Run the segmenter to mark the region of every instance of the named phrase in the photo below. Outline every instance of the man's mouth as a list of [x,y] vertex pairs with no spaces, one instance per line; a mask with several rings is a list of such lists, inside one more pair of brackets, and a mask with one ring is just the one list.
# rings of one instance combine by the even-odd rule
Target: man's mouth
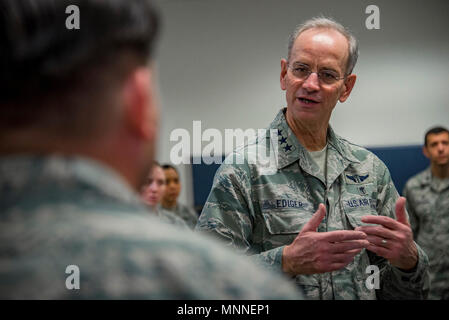
[[319,102],[313,99],[301,97],[300,97],[296,99],[300,100],[299,101],[305,104],[310,104],[310,105],[318,103]]

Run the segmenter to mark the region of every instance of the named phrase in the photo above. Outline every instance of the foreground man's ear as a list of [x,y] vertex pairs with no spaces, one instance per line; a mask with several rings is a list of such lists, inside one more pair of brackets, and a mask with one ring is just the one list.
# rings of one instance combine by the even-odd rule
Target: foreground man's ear
[[154,140],[157,128],[157,111],[154,96],[152,80],[152,73],[149,67],[141,67],[136,69],[129,75],[125,81],[123,92],[123,109],[125,122],[127,127],[133,135],[140,139],[147,140]]

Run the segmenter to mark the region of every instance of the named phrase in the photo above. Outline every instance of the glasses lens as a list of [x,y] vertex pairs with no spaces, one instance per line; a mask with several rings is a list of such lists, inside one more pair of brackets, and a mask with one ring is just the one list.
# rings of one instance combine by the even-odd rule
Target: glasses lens
[[336,74],[332,72],[328,71],[322,71],[320,72],[319,73],[319,77],[323,83],[328,84],[332,84],[338,81],[339,76]]
[[[340,79],[339,75],[335,72],[327,70],[325,70],[317,73],[318,77],[322,83],[327,84],[332,84],[336,82]],[[296,65],[291,68],[291,69],[294,76],[299,79],[303,80],[309,77],[309,75],[313,72],[306,66],[300,65]]]
[[304,79],[308,77],[310,73],[310,71],[308,68],[301,66],[297,66],[292,69],[292,74],[293,72],[294,76],[300,79]]

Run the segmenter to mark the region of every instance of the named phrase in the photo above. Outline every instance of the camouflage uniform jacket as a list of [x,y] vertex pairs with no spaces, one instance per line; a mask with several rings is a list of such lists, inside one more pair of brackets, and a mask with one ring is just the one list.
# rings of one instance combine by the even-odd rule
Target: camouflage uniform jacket
[[159,203],[155,209],[155,212],[160,219],[168,223],[190,230],[190,228],[185,221],[174,213],[170,211],[165,209],[164,209]]
[[[328,162],[327,186],[323,174],[286,123],[284,109],[279,112],[269,129],[275,133],[261,135],[254,141],[240,148],[227,157],[215,175],[212,188],[197,225],[197,229],[215,235],[246,254],[253,255],[255,260],[280,272],[284,246],[291,243],[322,202],[326,204],[328,214],[319,226],[318,231],[351,230],[358,226],[362,226],[361,217],[365,215],[382,215],[395,218],[395,204],[398,194],[392,182],[388,169],[375,155],[363,148],[352,144],[335,135],[330,126],[328,132]],[[391,266],[387,260],[363,249],[346,268],[330,273],[296,276],[296,282],[310,299],[422,299],[427,294],[428,278],[428,260],[424,252],[418,247],[419,261],[415,272],[407,273]],[[369,274],[365,273],[368,265],[377,265],[381,273],[379,290],[368,290],[364,283]],[[268,164],[258,163],[254,158],[260,147],[269,155]]]
[[432,178],[431,169],[427,169],[409,179],[406,184],[403,194],[407,199],[407,208],[410,216],[410,220],[414,234],[415,240],[425,251],[429,256],[431,286],[429,294],[429,299],[449,299],[449,178],[442,180],[440,184]]
[[163,209],[172,212],[177,216],[184,220],[186,224],[189,228],[194,229],[197,223],[198,219],[198,214],[192,209],[187,206],[182,204],[178,202],[175,208],[172,209],[166,208]]
[[[180,229],[152,217],[139,197],[119,175],[110,169],[91,160],[74,157],[48,156],[44,157],[20,156],[0,157],[0,299],[293,299],[302,297],[287,281],[273,275],[208,239],[204,239],[190,231]],[[71,276],[77,275],[71,271],[66,274],[66,267],[70,265],[79,267],[80,288],[68,290],[66,286],[76,284]]]

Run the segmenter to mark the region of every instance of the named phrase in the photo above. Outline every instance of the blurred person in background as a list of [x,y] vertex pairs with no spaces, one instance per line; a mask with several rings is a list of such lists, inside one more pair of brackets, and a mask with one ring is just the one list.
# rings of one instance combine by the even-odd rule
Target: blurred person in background
[[404,187],[403,194],[407,201],[407,209],[409,213],[415,241],[423,248],[429,257],[431,286],[428,299],[442,299],[449,300],[449,131],[443,127],[433,127],[426,132],[423,150],[424,155],[430,160],[430,167],[410,178]]
[[164,171],[166,179],[166,188],[162,200],[162,207],[166,210],[171,211],[184,220],[191,229],[194,229],[198,220],[198,215],[193,208],[188,207],[188,206],[181,203],[178,200],[181,190],[181,185],[180,180],[179,173],[175,167],[165,163],[162,167]]
[[[113,298],[154,299],[296,299],[302,296],[282,278],[269,273],[207,239],[162,222],[149,214],[138,193],[145,182],[153,160],[158,123],[154,73],[152,60],[158,27],[158,16],[147,0],[1,0],[0,5],[0,88],[0,196],[0,299],[109,299]],[[67,28],[67,8],[79,7],[80,29]]]
[[183,219],[182,219],[172,212],[163,209],[160,205],[161,200],[166,188],[166,181],[164,171],[160,165],[160,164],[154,161],[146,182],[142,187],[141,191],[141,195],[142,201],[148,205],[155,214],[165,221],[182,227],[189,228]]

